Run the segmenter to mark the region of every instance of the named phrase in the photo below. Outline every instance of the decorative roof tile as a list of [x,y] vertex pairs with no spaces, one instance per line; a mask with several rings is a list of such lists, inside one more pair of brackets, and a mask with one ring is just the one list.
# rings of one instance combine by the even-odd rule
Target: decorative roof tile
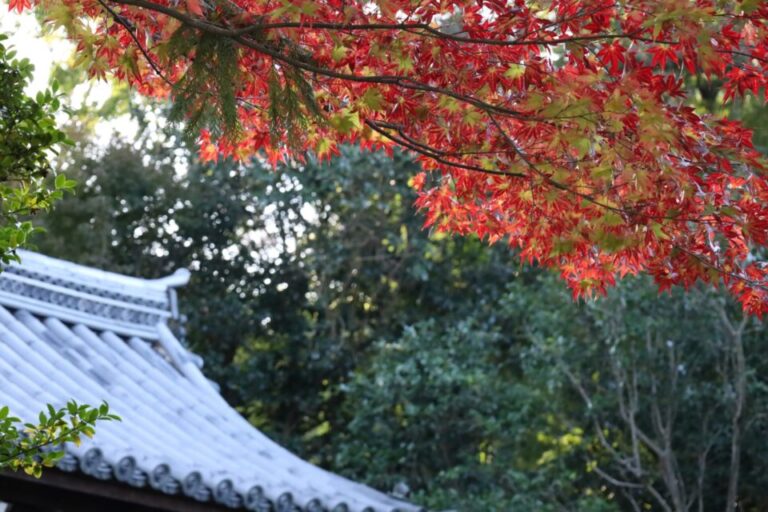
[[0,275],[0,377],[5,382],[0,391],[0,404],[6,404],[23,420],[33,420],[47,402],[59,407],[70,399],[96,405],[105,399],[123,422],[100,424],[96,436],[78,446],[69,445],[57,469],[103,480],[114,480],[132,488],[149,488],[171,495],[181,495],[200,502],[215,502],[230,508],[263,512],[410,512],[422,509],[312,465],[270,440],[227,405],[212,383],[202,375],[200,358],[187,350],[168,328],[167,321],[177,315],[175,287],[185,285],[190,275],[185,269],[163,279],[145,280],[102,271],[23,251],[21,264],[10,264]]

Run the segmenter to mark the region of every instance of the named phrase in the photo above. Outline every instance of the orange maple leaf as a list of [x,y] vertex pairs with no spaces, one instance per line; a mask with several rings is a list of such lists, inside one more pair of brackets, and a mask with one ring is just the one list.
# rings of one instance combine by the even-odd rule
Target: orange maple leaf
[[[187,11],[199,17],[204,17],[204,13],[199,0],[185,0]],[[27,0],[20,0],[25,1]]]

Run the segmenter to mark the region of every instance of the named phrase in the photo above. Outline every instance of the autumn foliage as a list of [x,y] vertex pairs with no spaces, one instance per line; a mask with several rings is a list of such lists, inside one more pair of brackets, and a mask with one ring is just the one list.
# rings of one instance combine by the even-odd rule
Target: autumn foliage
[[[691,107],[690,78],[719,84],[725,101],[740,101],[745,95],[764,96],[768,72],[768,2],[759,0],[479,0],[472,1],[384,0],[377,1],[333,0],[35,0],[51,24],[65,28],[94,77],[110,73],[146,95],[173,96],[190,126],[202,128],[200,156],[210,159],[229,154],[243,159],[263,150],[270,159],[300,158],[307,150],[322,156],[334,155],[340,143],[356,142],[369,147],[404,147],[418,155],[426,172],[413,178],[428,225],[446,231],[508,241],[526,259],[559,269],[576,296],[599,292],[625,274],[649,272],[663,289],[675,284],[724,283],[750,313],[768,313],[768,264],[760,260],[768,245],[768,184],[765,159],[752,147],[751,133],[738,122],[705,114]],[[11,0],[11,9],[26,9],[28,0]]]

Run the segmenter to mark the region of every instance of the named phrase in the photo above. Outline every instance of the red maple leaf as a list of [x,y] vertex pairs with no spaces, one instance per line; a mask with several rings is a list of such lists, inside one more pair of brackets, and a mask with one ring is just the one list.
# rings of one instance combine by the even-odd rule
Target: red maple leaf
[[19,13],[23,12],[26,9],[30,8],[31,6],[30,0],[9,0],[9,11],[15,10]]

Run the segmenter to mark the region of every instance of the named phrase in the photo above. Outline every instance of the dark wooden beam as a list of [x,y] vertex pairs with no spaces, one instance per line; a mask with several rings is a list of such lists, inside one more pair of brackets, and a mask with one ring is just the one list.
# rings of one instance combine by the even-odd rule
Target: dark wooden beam
[[54,509],[44,509],[37,507],[29,505],[19,504],[11,504],[6,508],[6,512],[50,512]]
[[113,481],[103,481],[78,473],[67,473],[54,469],[44,470],[40,480],[20,472],[0,471],[0,501],[30,507],[36,507],[44,511],[83,512],[233,512],[230,508],[211,502],[201,503],[187,497],[167,495],[149,488],[138,489]]

